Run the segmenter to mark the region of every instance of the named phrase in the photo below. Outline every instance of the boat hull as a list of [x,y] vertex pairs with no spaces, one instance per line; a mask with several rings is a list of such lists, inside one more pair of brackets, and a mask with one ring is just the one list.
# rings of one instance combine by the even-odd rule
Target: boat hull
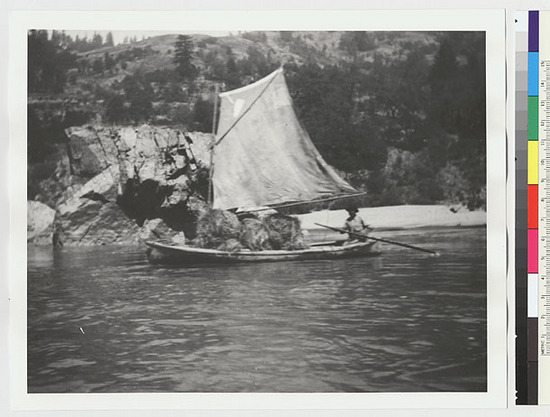
[[319,245],[308,249],[291,251],[279,250],[271,250],[257,251],[241,250],[232,252],[182,246],[173,246],[157,242],[147,241],[147,256],[150,262],[154,264],[189,265],[196,265],[267,262],[334,259],[369,256],[376,256],[380,254],[378,242],[369,241],[352,243],[341,245]]

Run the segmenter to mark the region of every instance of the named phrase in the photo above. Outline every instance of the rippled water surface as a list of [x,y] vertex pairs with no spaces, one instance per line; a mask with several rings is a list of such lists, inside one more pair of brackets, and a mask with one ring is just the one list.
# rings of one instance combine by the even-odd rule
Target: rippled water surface
[[74,248],[58,251],[30,248],[28,252],[28,392],[327,392],[486,391],[486,230],[482,228],[387,232],[381,236],[441,252],[438,258],[408,249],[385,244],[380,257],[330,261],[290,262],[199,268],[167,268],[148,265],[143,248],[127,247]]

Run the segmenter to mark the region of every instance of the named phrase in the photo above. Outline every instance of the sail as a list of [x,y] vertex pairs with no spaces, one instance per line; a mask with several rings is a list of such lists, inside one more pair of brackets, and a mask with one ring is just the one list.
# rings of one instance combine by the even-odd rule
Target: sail
[[240,207],[255,207],[275,205],[288,202],[307,201],[337,194],[348,194],[358,192],[339,176],[323,159],[296,117],[281,67],[268,76],[248,86],[220,94],[220,116],[213,159],[213,208],[228,209]]

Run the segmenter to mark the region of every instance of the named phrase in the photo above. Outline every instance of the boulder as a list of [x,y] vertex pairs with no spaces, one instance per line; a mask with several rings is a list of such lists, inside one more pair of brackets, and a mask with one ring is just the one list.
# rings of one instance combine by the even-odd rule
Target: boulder
[[55,214],[55,210],[37,201],[27,201],[27,241],[29,244],[40,245],[48,245],[52,243],[54,229],[53,228]]
[[92,177],[99,173],[109,165],[101,159],[105,156],[99,152],[100,146],[98,143],[99,139],[94,129],[89,127],[73,133],[69,133],[69,141],[67,145],[67,152],[70,162],[71,174],[77,176],[88,178]]
[[88,180],[71,175],[71,166],[67,151],[65,146],[58,146],[56,151],[49,160],[39,164],[30,164],[28,168],[28,193],[29,197],[36,201],[43,203],[52,208],[56,207],[72,195],[73,191]]
[[57,246],[81,246],[115,244],[135,245],[139,243],[139,235],[140,229],[133,220],[129,219],[115,203],[98,201],[84,198],[78,206],[71,206],[71,210],[57,211],[55,221],[55,227],[57,235],[56,242]]

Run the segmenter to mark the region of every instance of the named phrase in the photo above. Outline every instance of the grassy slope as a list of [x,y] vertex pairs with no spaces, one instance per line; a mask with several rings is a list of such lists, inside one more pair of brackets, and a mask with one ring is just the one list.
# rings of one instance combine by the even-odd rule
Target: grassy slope
[[[291,62],[303,64],[306,59],[312,59],[320,65],[335,64],[343,60],[351,61],[353,57],[347,52],[339,48],[341,32],[294,32],[294,37],[300,39],[299,46],[282,40],[279,32],[266,32],[267,42],[250,40],[238,35],[215,38],[215,43],[208,41],[214,39],[207,35],[192,35],[196,48],[195,65],[203,69],[205,64],[199,56],[209,52],[217,53],[230,47],[236,60],[245,59],[249,54],[248,50],[252,47],[257,49],[265,55],[271,53],[280,63]],[[114,58],[135,48],[148,49],[153,52],[133,61],[129,61],[127,68],[114,75],[106,72],[102,75],[78,75],[78,82],[96,82],[100,85],[107,86],[115,80],[119,81],[126,75],[134,74],[138,71],[146,72],[161,69],[174,69],[173,58],[174,45],[178,36],[174,34],[151,37],[134,43],[120,44],[113,47],[104,47],[79,54],[80,59],[92,61],[102,57],[108,53]],[[358,60],[365,62],[371,62],[375,53],[381,54],[389,59],[401,59],[400,52],[404,43],[413,43],[423,45],[435,45],[435,34],[407,32],[393,33],[377,39],[375,49],[358,53]],[[70,95],[72,88],[68,86],[66,93]]]

